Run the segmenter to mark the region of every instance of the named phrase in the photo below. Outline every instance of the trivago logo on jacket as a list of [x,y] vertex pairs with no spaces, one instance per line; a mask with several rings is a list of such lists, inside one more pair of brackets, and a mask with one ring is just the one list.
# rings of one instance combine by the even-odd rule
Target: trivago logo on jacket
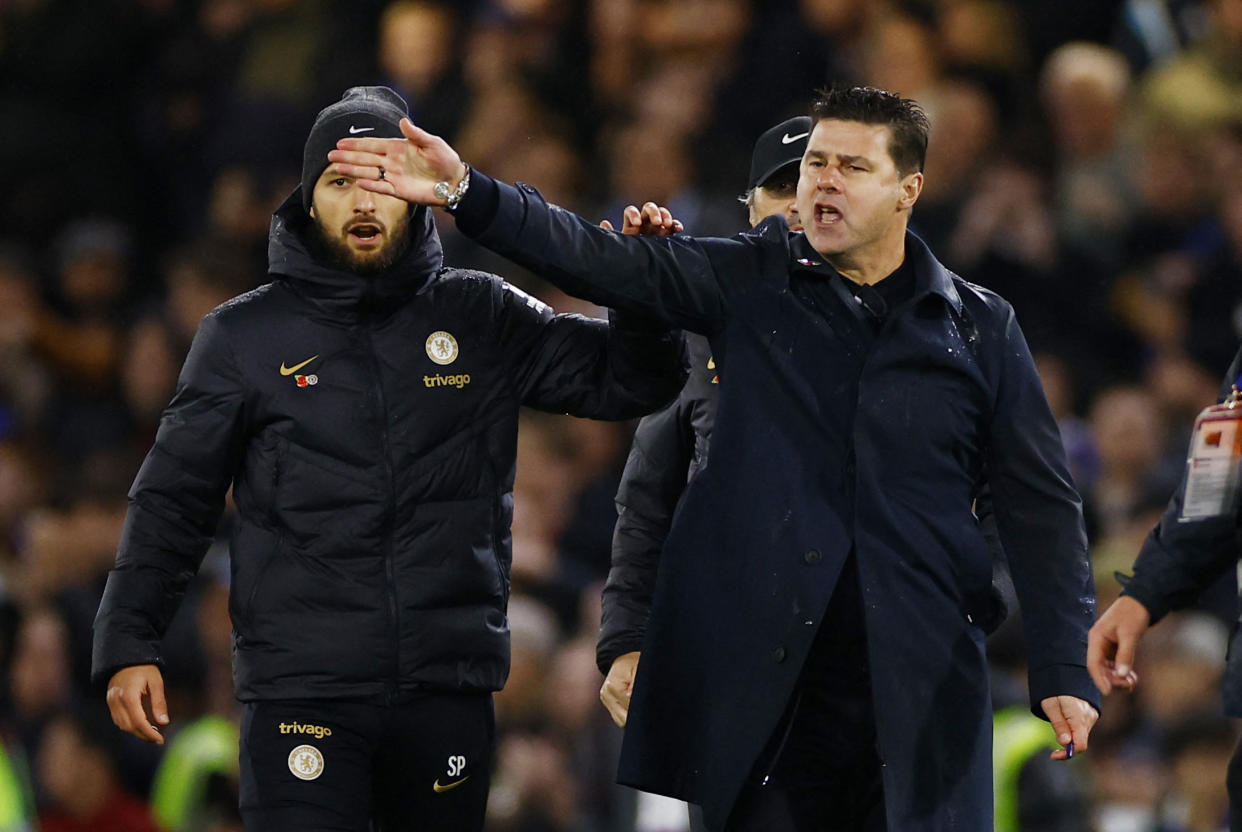
[[432,375],[424,375],[423,379],[425,387],[429,388],[440,387],[452,387],[460,389],[469,384],[472,377],[468,374],[460,374],[445,376],[438,374]]

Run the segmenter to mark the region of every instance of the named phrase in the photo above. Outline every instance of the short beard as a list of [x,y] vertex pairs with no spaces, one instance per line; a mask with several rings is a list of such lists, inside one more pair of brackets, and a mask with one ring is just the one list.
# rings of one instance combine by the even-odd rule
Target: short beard
[[387,270],[405,254],[410,244],[409,212],[403,214],[396,225],[386,230],[387,240],[379,250],[369,254],[360,254],[352,250],[342,238],[347,234],[343,229],[335,236],[329,234],[318,218],[313,217],[309,227],[309,245],[312,255],[334,269],[355,274],[364,277],[373,277]]

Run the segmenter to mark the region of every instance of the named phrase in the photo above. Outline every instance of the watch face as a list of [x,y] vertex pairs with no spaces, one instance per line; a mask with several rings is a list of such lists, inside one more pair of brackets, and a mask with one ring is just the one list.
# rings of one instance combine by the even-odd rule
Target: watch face
[[449,199],[451,192],[448,182],[444,181],[441,181],[436,183],[433,190],[434,194],[437,198],[445,200]]

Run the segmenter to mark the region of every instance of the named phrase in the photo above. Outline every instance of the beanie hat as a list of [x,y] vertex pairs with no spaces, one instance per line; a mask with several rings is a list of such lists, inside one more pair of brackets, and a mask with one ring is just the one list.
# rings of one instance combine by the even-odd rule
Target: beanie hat
[[398,93],[385,86],[361,86],[349,88],[340,100],[323,109],[318,114],[305,143],[301,181],[303,207],[309,213],[315,184],[328,164],[327,153],[335,148],[338,139],[356,136],[382,138],[402,138],[398,122],[409,114],[407,104]]

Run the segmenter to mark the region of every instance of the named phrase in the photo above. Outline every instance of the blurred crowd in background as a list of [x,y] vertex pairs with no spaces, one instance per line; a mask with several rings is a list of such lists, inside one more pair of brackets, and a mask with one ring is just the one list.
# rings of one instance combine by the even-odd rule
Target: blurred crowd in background
[[[43,830],[239,830],[225,546],[213,547],[166,643],[173,724],[165,748],[144,745],[111,727],[99,691],[88,687],[90,626],[124,518],[127,488],[151,440],[200,317],[224,300],[265,281],[268,215],[298,181],[302,145],[315,113],[354,84],[388,84],[409,100],[414,122],[449,139],[468,162],[494,176],[533,183],[551,200],[594,219],[617,219],[625,203],[653,200],[669,207],[693,234],[731,234],[746,227],[742,193],[753,140],[771,124],[805,111],[814,88],[833,82],[873,84],[921,101],[933,122],[925,188],[911,223],[952,270],[1010,299],[1033,348],[1084,499],[1102,609],[1179,479],[1193,415],[1211,401],[1242,334],[1242,0],[298,0],[4,0],[0,6],[0,531],[0,830],[6,805],[18,799]],[[497,699],[499,739],[487,829],[502,832],[669,832],[684,827],[684,811],[612,784],[620,735],[599,704],[594,652],[599,589],[608,568],[615,488],[633,427],[530,413],[522,421],[515,501],[512,677]],[[1083,827],[1102,832],[1197,832],[1222,828],[1225,766],[1237,731],[1221,714],[1218,687],[1237,594],[1230,574],[1194,610],[1169,617],[1141,646],[1138,693],[1108,699],[1089,752],[1066,766],[1081,790]],[[447,263],[493,270],[564,311],[600,313],[466,242],[440,214]],[[994,637],[1003,656],[1016,634],[1012,624]]]

